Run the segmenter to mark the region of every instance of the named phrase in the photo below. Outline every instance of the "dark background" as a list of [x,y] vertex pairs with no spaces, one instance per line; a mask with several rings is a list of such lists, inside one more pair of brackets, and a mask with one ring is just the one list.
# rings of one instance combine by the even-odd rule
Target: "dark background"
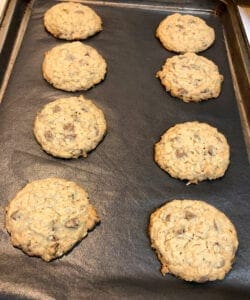
[[[41,66],[45,51],[65,41],[57,40],[45,31],[42,21],[44,12],[57,1],[37,0],[0,109],[0,192],[1,209],[0,220],[0,277],[1,299],[19,298],[50,299],[163,299],[250,299],[249,214],[249,165],[226,52],[221,16],[213,14],[219,1],[202,1],[202,7],[198,5],[201,1],[177,1],[173,4],[156,2],[154,6],[143,6],[130,3],[89,5],[103,18],[104,31],[83,42],[96,48],[107,59],[108,71],[105,81],[90,90],[82,93],[70,93],[57,90],[42,79]],[[202,284],[186,283],[169,274],[163,277],[160,272],[160,264],[150,246],[147,230],[150,213],[165,202],[174,199],[200,199],[208,202],[224,212],[234,223],[238,232],[239,248],[233,268],[223,281]],[[30,258],[11,245],[9,236],[4,228],[4,207],[27,182],[53,176],[60,177],[77,182],[86,189],[101,218],[101,223],[79,244],[67,255],[50,263],[43,262],[40,258]],[[213,46],[201,54],[215,62],[224,76],[221,95],[216,99],[197,103],[185,103],[168,95],[155,76],[167,57],[174,55],[164,49],[154,35],[156,27],[163,18],[182,7],[181,11],[202,17],[216,30],[216,40]],[[165,130],[177,123],[194,120],[202,121],[218,128],[228,139],[231,149],[231,163],[224,177],[220,179],[187,186],[181,181],[172,178],[153,162],[153,146]],[[104,111],[108,125],[108,133],[104,140],[86,159],[66,160],[54,158],[43,152],[33,137],[33,122],[36,114],[45,104],[57,98],[81,94],[91,99]]]

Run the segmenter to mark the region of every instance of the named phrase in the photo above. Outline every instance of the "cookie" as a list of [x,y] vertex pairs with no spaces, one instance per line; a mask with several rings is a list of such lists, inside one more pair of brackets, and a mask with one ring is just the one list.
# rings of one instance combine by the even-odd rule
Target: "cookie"
[[64,2],[53,6],[48,10],[46,12],[44,16],[44,25],[48,32],[57,38],[69,40],[85,39],[93,35],[102,30],[102,21],[100,17],[96,14],[94,10],[87,6],[83,5],[79,3],[71,2]]
[[150,215],[149,233],[152,247],[156,252],[159,259],[162,265],[161,271],[163,275],[170,273],[184,280],[189,281],[203,282],[216,280],[224,278],[231,268],[238,246],[237,234],[234,226],[224,213],[203,201],[193,200],[174,200],[165,204]]
[[79,42],[73,42],[56,46],[46,53],[42,66],[43,76],[46,80],[56,88],[67,91],[72,91],[87,90],[104,79],[106,73],[107,65],[103,57],[92,47]]
[[220,93],[223,76],[219,72],[218,67],[210,60],[204,57],[196,55],[195,53],[187,53],[183,55],[177,55],[167,59],[161,70],[157,72],[156,77],[158,77],[162,84],[171,95],[180,99],[186,102],[198,102],[200,101],[218,97]]
[[162,136],[159,142],[155,144],[155,161],[159,166],[173,177],[183,180],[188,180],[188,184],[192,183],[196,183],[207,179],[212,180],[223,176],[229,165],[230,151],[227,141],[224,135],[215,128],[205,123],[200,123],[195,121],[177,124],[166,131]]
[[34,124],[34,135],[39,143],[46,152],[56,157],[67,158],[77,158],[81,156],[86,157],[88,152],[96,148],[106,133],[106,121],[103,112],[91,101],[82,96],[78,97],[61,98],[47,104],[43,108],[36,116]]
[[9,204],[6,209],[6,215],[5,222],[6,228],[10,235],[13,246],[20,248],[28,255],[41,257],[44,261],[50,261],[63,255],[73,248],[76,243],[82,240],[95,225],[99,222],[99,218],[94,207],[90,204],[88,195],[85,190],[73,182],[58,178],[49,178],[35,181],[28,184],[21,190]]
[[214,29],[207,25],[205,21],[198,17],[190,15],[183,15],[176,13],[169,16],[162,20],[158,27],[156,31],[156,37],[160,40],[162,44],[167,50],[176,52],[180,53],[191,52],[199,52],[205,50],[212,45],[215,39],[215,34]]

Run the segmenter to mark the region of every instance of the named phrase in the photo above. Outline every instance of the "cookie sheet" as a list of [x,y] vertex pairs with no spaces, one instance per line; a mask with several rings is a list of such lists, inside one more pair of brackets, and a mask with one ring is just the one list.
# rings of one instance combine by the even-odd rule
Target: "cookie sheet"
[[[223,14],[227,14],[227,6],[218,12],[220,1],[156,1],[120,2],[87,1],[103,19],[104,31],[83,42],[98,49],[108,62],[108,72],[104,81],[88,91],[80,93],[70,93],[57,90],[42,79],[41,68],[44,52],[65,41],[57,40],[45,31],[42,22],[44,12],[57,1],[35,0],[29,23],[0,108],[0,166],[2,175],[0,181],[1,220],[0,225],[0,294],[1,299],[198,299],[250,299],[250,260],[249,175],[250,171],[225,43]],[[165,202],[173,199],[202,199],[220,209],[230,218],[237,228],[239,240],[239,248],[233,268],[223,281],[202,284],[186,283],[171,275],[161,276],[160,265],[150,245],[147,230],[150,213]],[[67,255],[49,264],[38,258],[29,257],[11,246],[9,236],[4,228],[4,207],[28,181],[55,176],[75,181],[86,189],[101,218],[101,223]],[[155,73],[160,69],[166,58],[175,55],[164,49],[154,35],[156,27],[165,16],[176,11],[188,13],[201,17],[216,30],[216,43],[201,54],[215,62],[224,76],[221,95],[216,99],[197,103],[185,103],[170,96],[155,77]],[[207,122],[225,134],[231,147],[231,163],[224,177],[220,179],[187,186],[184,182],[172,178],[158,167],[153,160],[153,147],[165,130],[177,123],[195,120]],[[66,160],[54,158],[44,152],[34,139],[32,128],[35,115],[45,104],[58,98],[82,94],[91,99],[104,111],[109,129],[104,140],[86,159]]]

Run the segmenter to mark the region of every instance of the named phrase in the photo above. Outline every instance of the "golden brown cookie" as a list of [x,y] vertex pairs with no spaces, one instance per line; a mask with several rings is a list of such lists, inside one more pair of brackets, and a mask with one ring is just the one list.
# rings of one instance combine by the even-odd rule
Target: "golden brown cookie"
[[88,152],[96,148],[105,135],[107,126],[103,112],[90,100],[86,99],[82,96],[77,97],[71,97],[58,99],[45,105],[43,109],[37,114],[34,124],[34,135],[39,143],[46,152],[56,157],[67,158],[77,158],[80,156],[87,157]]
[[162,274],[171,273],[178,277],[187,281],[205,282],[224,278],[231,268],[238,246],[237,234],[234,226],[228,218],[219,210],[203,201],[193,200],[174,200],[165,204],[150,215],[149,233],[152,247],[156,252],[162,266],[161,270]]
[[61,39],[72,40],[85,39],[93,35],[102,30],[102,22],[100,17],[96,14],[94,10],[87,6],[74,2],[63,2],[53,6],[48,10],[46,12],[44,16],[44,25],[47,30],[54,36]]
[[49,178],[31,182],[24,187],[7,206],[5,224],[10,235],[13,246],[20,248],[28,255],[41,257],[44,261],[49,261],[54,259],[60,257],[74,247],[75,244],[83,239],[99,220],[95,208],[90,204],[88,195],[85,190],[73,182],[58,178]]
[[162,136],[159,142],[155,144],[155,160],[159,166],[173,177],[183,180],[188,180],[188,183],[196,183],[207,179],[212,180],[223,176],[228,167],[230,160],[230,148],[224,135],[215,128],[205,123],[200,123],[196,121],[177,124],[166,131]]
[[223,76],[219,72],[218,67],[210,60],[202,56],[199,56],[194,53],[187,53],[183,55],[177,55],[167,59],[161,70],[157,72],[156,77],[158,77],[162,84],[171,95],[180,99],[186,102],[200,102],[200,101],[218,97],[220,93],[223,80]]
[[70,43],[67,43],[56,46],[46,53],[45,56],[42,67],[43,77],[56,88],[67,91],[73,91],[86,90],[101,82],[105,77],[107,66],[106,62],[102,56],[92,47],[79,42],[74,42]]
[[205,21],[198,17],[190,15],[183,15],[176,13],[169,16],[162,20],[158,27],[156,31],[156,35],[160,40],[163,46],[168,50],[180,53],[191,52],[199,52],[205,50],[212,45],[215,39],[215,34],[214,29],[207,25]]

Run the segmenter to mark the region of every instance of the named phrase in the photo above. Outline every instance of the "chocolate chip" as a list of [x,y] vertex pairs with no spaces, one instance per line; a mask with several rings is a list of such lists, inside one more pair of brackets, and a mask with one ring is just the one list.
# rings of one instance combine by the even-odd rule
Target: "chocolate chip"
[[51,131],[49,130],[47,131],[45,131],[44,136],[46,140],[51,141],[53,139],[53,135]]
[[200,135],[196,133],[195,135],[194,133],[194,139],[198,140],[199,142],[201,140]]
[[184,29],[184,26],[179,24],[177,24],[176,27],[181,30]]
[[210,145],[208,148],[208,154],[211,156],[215,156],[215,150],[214,146]]
[[187,156],[187,154],[182,150],[184,149],[177,149],[175,152],[175,154],[177,158],[181,158],[185,156]]
[[72,123],[68,123],[64,125],[63,128],[64,130],[73,131],[74,131],[74,124]]
[[14,212],[13,212],[10,217],[11,217],[11,219],[15,220],[15,221],[20,219],[21,218],[21,214],[19,210],[18,210]]
[[176,233],[178,235],[183,235],[181,234],[185,233],[185,228],[181,228],[177,230]]
[[60,111],[61,111],[61,107],[59,105],[55,105],[52,110],[54,112],[52,113],[56,113]]
[[76,228],[78,227],[80,223],[78,218],[73,218],[69,220],[65,223],[65,227],[70,228]]
[[221,260],[216,264],[216,268],[220,268],[224,267],[225,263],[225,260],[223,259]]
[[177,142],[181,139],[177,136],[170,139],[171,142],[176,142],[177,140]]
[[193,213],[189,211],[185,211],[185,219],[189,220],[197,217],[196,216],[194,213]]
[[202,89],[201,93],[208,93],[209,91],[209,89],[207,88],[203,90]]
[[168,222],[169,222],[171,218],[171,214],[169,214],[165,217],[165,221]]

